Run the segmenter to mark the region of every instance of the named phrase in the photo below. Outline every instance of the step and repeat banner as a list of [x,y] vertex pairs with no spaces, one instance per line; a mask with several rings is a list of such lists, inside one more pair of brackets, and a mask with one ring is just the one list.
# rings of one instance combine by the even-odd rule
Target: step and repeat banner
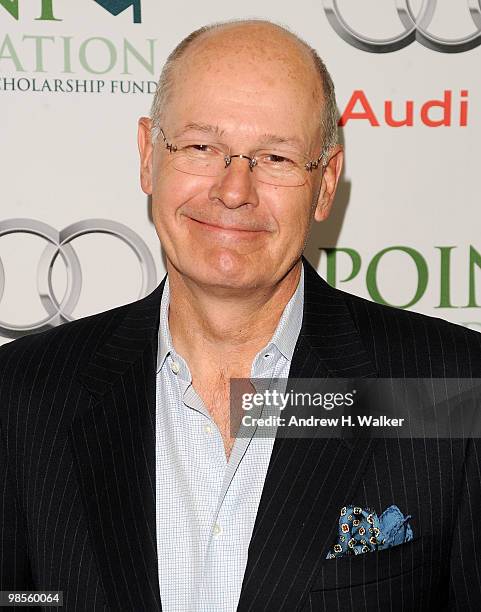
[[161,251],[150,216],[149,201],[140,189],[136,136],[138,116],[148,115],[160,70],[169,52],[187,33],[207,23],[234,18],[265,18],[289,27],[319,51],[335,81],[340,117],[340,135],[346,150],[346,165],[331,219],[314,226],[305,256],[331,284],[369,299],[432,315],[481,331],[481,253],[479,196],[481,135],[481,0],[362,0],[299,0],[292,2],[245,0],[234,5],[221,0],[163,2],[150,0],[0,0],[1,207],[0,212],[0,343],[137,299],[151,291],[166,273]]

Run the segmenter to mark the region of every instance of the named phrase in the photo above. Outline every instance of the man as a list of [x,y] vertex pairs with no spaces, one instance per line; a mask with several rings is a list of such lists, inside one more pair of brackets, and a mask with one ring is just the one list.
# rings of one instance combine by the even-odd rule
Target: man
[[[229,427],[229,378],[400,377],[477,377],[481,371],[481,337],[474,332],[423,316],[380,306],[329,287],[302,256],[311,224],[328,217],[341,171],[343,152],[336,139],[336,111],[332,82],[322,62],[304,42],[269,22],[251,21],[216,25],[191,34],[172,54],[163,70],[151,117],[138,122],[142,189],[152,196],[152,216],[167,259],[167,276],[152,294],[137,302],[16,341],[0,351],[1,459],[1,589],[62,590],[66,610],[117,610],[183,612],[334,610],[480,610],[481,526],[476,514],[481,506],[481,477],[477,442],[462,440],[276,439],[234,438]],[[360,555],[326,558],[335,543],[340,510],[350,504],[380,512],[395,503],[410,520],[414,540]]]

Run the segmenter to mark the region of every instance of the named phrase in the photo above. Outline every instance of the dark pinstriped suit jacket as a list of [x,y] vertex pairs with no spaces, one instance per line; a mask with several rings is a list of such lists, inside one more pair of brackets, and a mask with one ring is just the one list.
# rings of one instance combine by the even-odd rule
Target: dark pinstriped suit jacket
[[[0,478],[1,589],[63,589],[66,611],[161,611],[155,532],[154,477],[155,368],[161,284],[152,294],[137,302],[16,341],[0,349],[0,413],[1,435]],[[481,454],[476,441],[312,440],[276,439],[252,537],[238,611],[292,611],[481,610]],[[375,304],[330,288],[305,260],[305,301],[303,323],[291,366],[290,377],[464,377],[481,376],[481,334],[434,319]],[[339,511],[348,502],[380,511],[394,503],[411,518],[415,540],[391,549],[342,559],[324,559],[336,536]]]

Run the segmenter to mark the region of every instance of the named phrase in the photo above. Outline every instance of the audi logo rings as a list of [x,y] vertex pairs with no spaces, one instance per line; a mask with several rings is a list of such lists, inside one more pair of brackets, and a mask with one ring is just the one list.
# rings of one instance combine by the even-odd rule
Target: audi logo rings
[[422,45],[438,52],[451,53],[461,53],[481,45],[481,0],[466,0],[468,10],[476,29],[473,33],[460,38],[447,39],[430,33],[428,29],[436,12],[437,0],[423,0],[419,13],[416,17],[409,0],[392,0],[404,29],[400,34],[389,38],[377,39],[362,35],[351,27],[341,13],[338,4],[338,0],[323,0],[326,16],[331,25],[341,38],[356,48],[373,53],[390,53],[406,47],[416,40]]
[[[146,295],[155,288],[157,281],[156,267],[151,252],[141,237],[125,225],[114,221],[102,219],[93,219],[76,222],[60,231],[45,223],[30,219],[11,219],[0,222],[0,237],[14,233],[25,233],[41,237],[46,240],[47,244],[40,258],[37,271],[37,286],[41,302],[47,313],[46,317],[35,323],[26,325],[13,325],[0,320],[0,334],[9,338],[17,338],[27,334],[39,332],[73,320],[72,314],[79,300],[82,284],[82,274],[79,260],[71,243],[75,238],[92,233],[108,234],[120,239],[132,249],[140,264],[142,275],[142,283],[139,297]],[[63,299],[59,302],[54,293],[52,285],[53,266],[58,255],[64,260],[67,273],[67,286]],[[5,272],[0,259],[0,302],[5,288]]]

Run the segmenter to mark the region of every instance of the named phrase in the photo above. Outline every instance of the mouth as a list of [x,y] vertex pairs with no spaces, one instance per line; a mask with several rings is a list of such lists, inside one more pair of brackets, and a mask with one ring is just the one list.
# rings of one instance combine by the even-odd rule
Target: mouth
[[205,222],[191,217],[188,218],[203,229],[214,232],[229,233],[240,237],[244,237],[251,236],[257,234],[263,233],[267,230],[255,230],[233,225],[229,226]]

